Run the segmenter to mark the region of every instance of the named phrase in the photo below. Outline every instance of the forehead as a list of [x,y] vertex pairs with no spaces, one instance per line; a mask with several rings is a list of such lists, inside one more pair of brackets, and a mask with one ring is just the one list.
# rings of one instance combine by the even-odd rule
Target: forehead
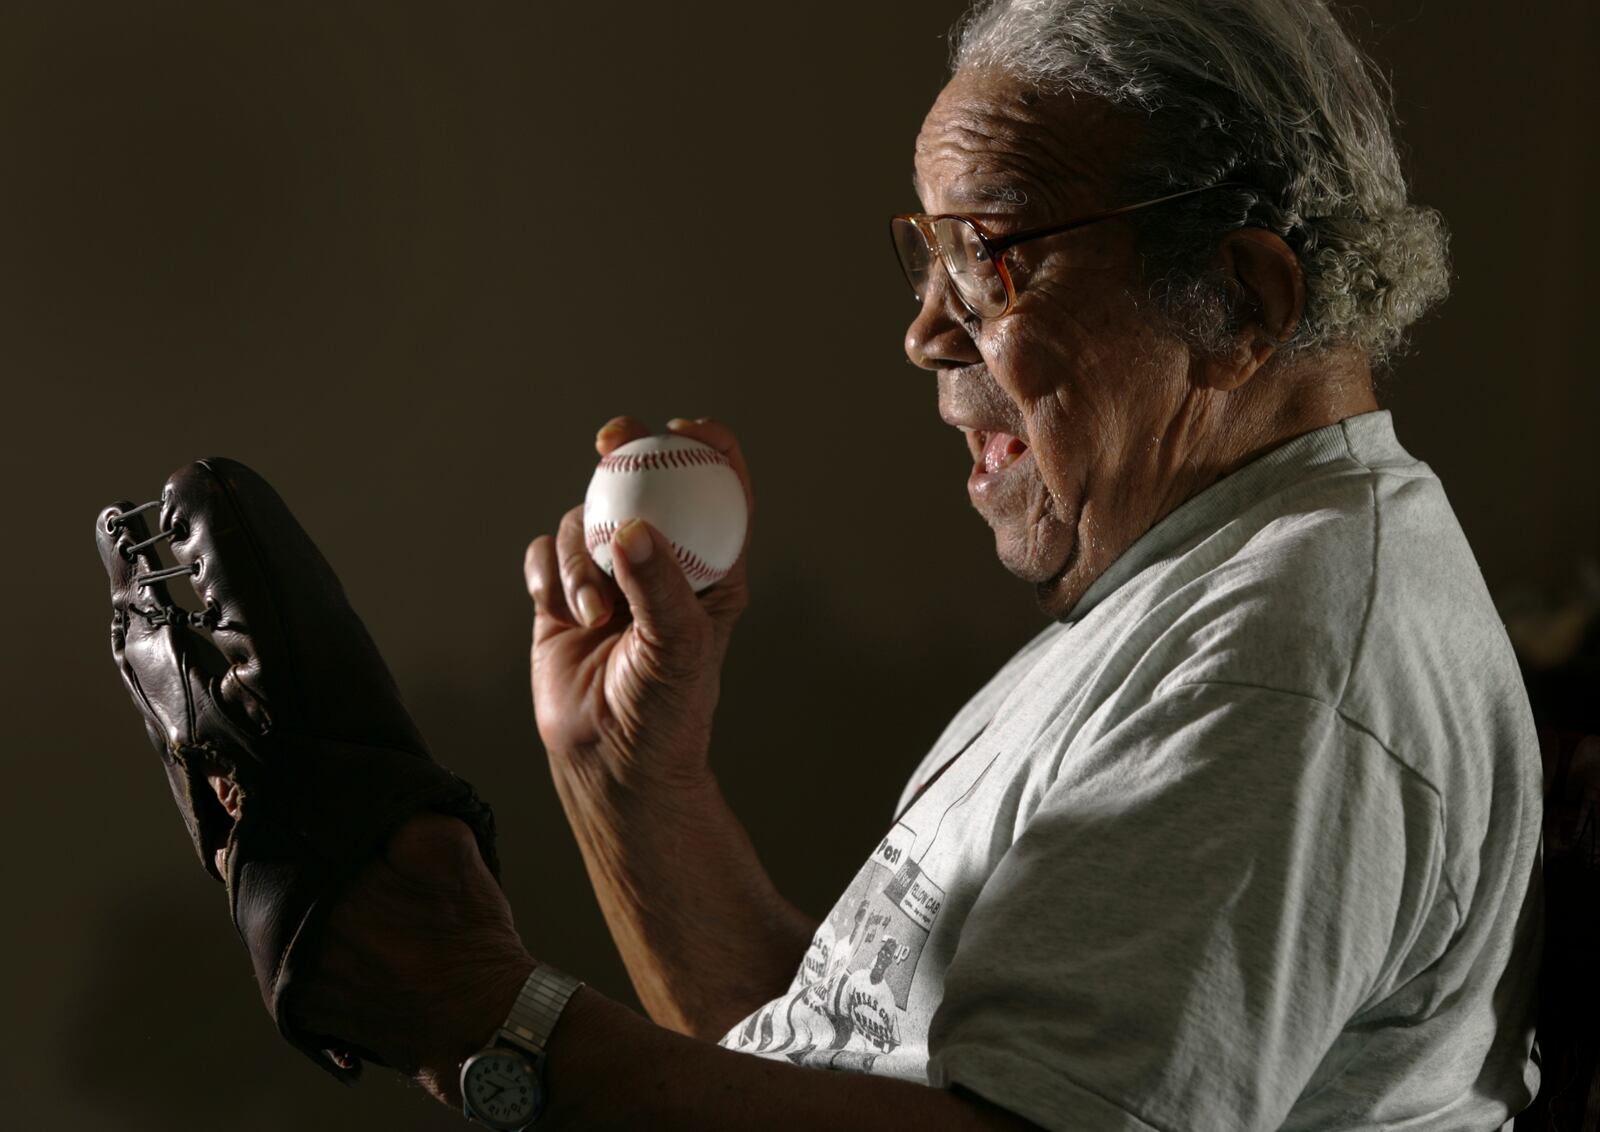
[[938,212],[979,203],[1041,203],[1058,208],[1110,206],[1106,198],[1130,157],[1138,132],[1138,122],[1100,99],[1069,91],[1040,93],[1007,74],[993,69],[963,69],[954,75],[928,112],[916,141],[914,183],[926,207]]

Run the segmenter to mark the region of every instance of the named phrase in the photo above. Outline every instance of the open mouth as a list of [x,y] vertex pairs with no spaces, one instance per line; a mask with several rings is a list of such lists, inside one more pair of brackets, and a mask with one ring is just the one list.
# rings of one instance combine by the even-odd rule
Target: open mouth
[[1003,432],[988,432],[974,429],[969,435],[969,444],[973,451],[975,463],[986,474],[995,474],[1006,469],[1023,457],[1028,450],[1027,444],[1014,435]]

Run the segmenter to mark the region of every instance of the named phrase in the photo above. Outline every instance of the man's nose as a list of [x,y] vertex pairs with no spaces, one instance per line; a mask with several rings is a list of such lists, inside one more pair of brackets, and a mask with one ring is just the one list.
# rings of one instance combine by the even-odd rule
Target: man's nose
[[935,270],[929,280],[921,308],[907,330],[903,346],[911,363],[921,368],[935,370],[970,365],[982,360],[972,335],[977,321],[955,295],[944,270]]

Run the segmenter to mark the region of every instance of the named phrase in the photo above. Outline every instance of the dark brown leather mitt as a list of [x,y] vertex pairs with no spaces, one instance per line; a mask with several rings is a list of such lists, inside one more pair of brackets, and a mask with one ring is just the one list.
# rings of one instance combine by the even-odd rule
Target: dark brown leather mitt
[[[360,1061],[329,1055],[334,1038],[299,1031],[286,1008],[298,969],[313,958],[318,925],[340,892],[404,819],[428,810],[462,818],[472,827],[487,865],[498,874],[491,812],[468,784],[435,763],[400,700],[392,677],[328,564],[271,486],[238,462],[213,457],[174,472],[156,504],[114,504],[97,518],[97,541],[111,582],[113,654],[164,764],[171,788],[204,866],[227,887],[234,923],[250,954],[263,998],[285,1037],[342,1080],[353,1080]],[[218,768],[236,788],[237,820],[231,819],[206,779]],[[191,582],[205,606],[194,613],[179,607],[167,586]],[[163,569],[154,549],[165,541],[178,565]],[[151,535],[144,516],[159,512],[159,532]],[[213,863],[218,848],[226,848],[224,876]]]

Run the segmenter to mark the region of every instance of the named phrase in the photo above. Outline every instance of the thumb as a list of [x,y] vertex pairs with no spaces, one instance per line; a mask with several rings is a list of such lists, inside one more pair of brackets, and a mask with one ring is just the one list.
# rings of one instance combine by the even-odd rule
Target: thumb
[[710,623],[676,557],[672,543],[647,521],[636,519],[624,523],[613,536],[612,561],[615,579],[628,602],[638,636],[649,651],[649,659],[665,669],[681,665],[696,666],[699,641]]

